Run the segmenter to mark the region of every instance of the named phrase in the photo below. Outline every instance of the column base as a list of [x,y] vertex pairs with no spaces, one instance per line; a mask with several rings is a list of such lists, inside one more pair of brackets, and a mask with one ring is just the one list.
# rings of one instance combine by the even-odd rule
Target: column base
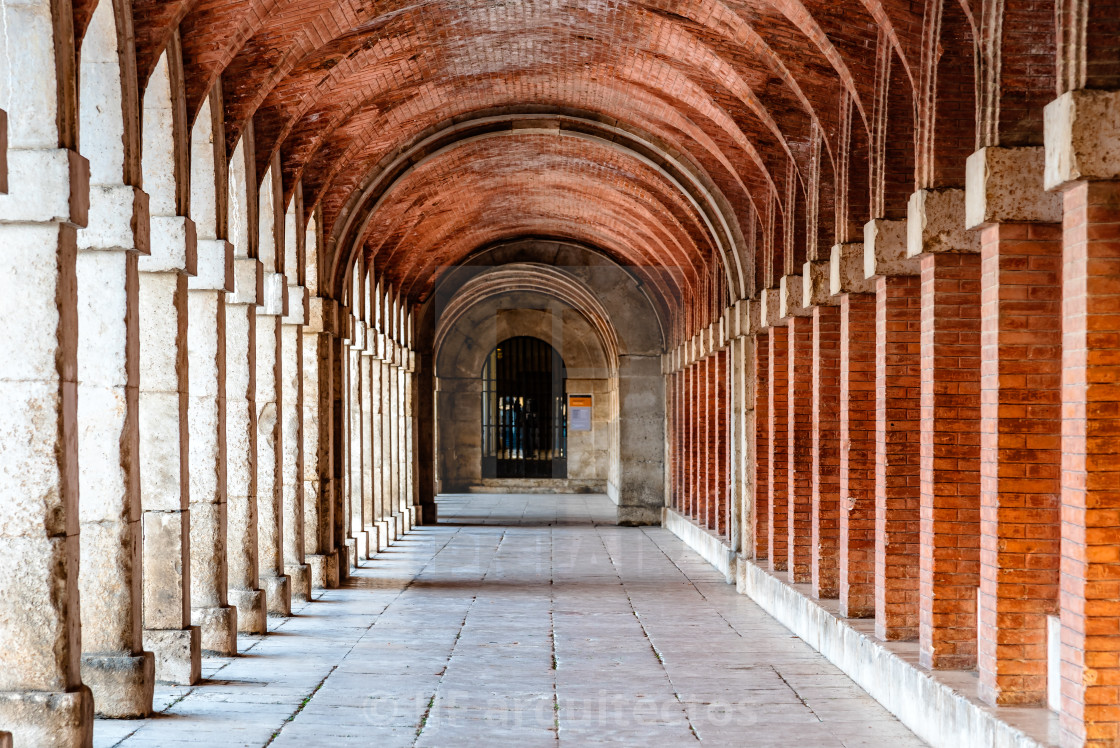
[[409,526],[410,530],[421,523],[421,514],[420,507],[415,505],[409,506]]
[[345,540],[344,545],[346,552],[345,557],[347,561],[346,565],[347,569],[356,569],[359,564],[359,557],[357,554],[358,549],[357,540],[351,537]]
[[413,526],[413,519],[411,507],[407,507],[401,512],[402,528],[402,534],[406,534],[410,532]]
[[[370,557],[370,540],[369,533],[365,530],[353,530],[355,545],[355,552],[357,560],[368,560]],[[376,541],[373,546],[376,547]]]
[[313,589],[330,589],[337,588],[339,584],[338,565],[338,556],[336,551],[328,554],[313,554],[306,556],[306,561],[310,571],[310,582]]
[[628,506],[619,505],[617,509],[616,523],[621,526],[639,526],[660,525],[662,521],[662,507]]
[[273,615],[287,617],[291,615],[291,579],[286,575],[260,575],[260,584],[266,597],[267,605],[267,613]]
[[350,579],[353,566],[352,545],[343,544],[337,549],[338,555],[338,567],[339,581],[340,585],[344,584]]
[[94,713],[94,702],[91,690],[85,684],[70,692],[0,692],[0,723],[10,730],[9,747],[14,744],[47,748],[67,748],[92,746]]
[[380,548],[384,549],[390,546],[395,539],[393,523],[384,519],[376,521],[380,543]]
[[149,716],[153,710],[153,697],[155,678],[155,658],[152,652],[142,652],[138,654],[83,654],[81,660],[81,678],[93,694],[97,716],[108,718],[140,718]]
[[393,524],[394,540],[401,538],[405,533],[405,525],[404,518],[401,512],[394,512],[392,520]]
[[285,566],[285,571],[290,580],[291,598],[293,602],[310,602],[311,598],[311,570],[307,563],[303,564]]
[[249,634],[265,634],[267,630],[267,608],[265,592],[261,590],[251,590],[229,589],[228,594],[229,602],[237,608],[237,632]]
[[155,674],[158,682],[176,685],[195,685],[201,678],[201,631],[196,625],[185,628],[165,630],[151,629],[144,629],[143,640],[144,648],[155,655]]
[[364,530],[369,538],[369,554],[367,558],[371,559],[384,548],[382,541],[383,537],[376,523],[364,527]]
[[236,607],[228,606],[193,608],[192,613],[192,624],[200,628],[201,632],[201,645],[203,652],[210,653],[221,656],[233,656],[237,654],[237,630],[238,616]]

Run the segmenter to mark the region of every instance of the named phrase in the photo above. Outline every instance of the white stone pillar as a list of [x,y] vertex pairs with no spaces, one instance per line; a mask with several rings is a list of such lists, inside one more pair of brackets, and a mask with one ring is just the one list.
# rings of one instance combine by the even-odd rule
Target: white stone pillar
[[193,274],[195,265],[195,239],[193,222],[182,216],[156,216],[152,218],[152,255],[139,258],[140,371],[139,375],[140,443],[139,452],[143,510],[144,554],[144,646],[155,654],[157,680],[190,685],[200,680],[200,631],[191,624],[189,557],[189,479],[186,468],[189,460],[187,338],[187,295],[188,273]]
[[93,690],[98,714],[110,717],[143,717],[151,713],[155,675],[153,654],[143,651],[140,475],[136,458],[139,450],[138,393],[138,250],[148,253],[147,194],[129,186],[94,186],[91,196],[94,225],[80,231],[77,261],[78,311],[78,459],[82,480],[80,510],[82,557],[79,588],[84,600],[82,679]]
[[394,472],[393,453],[392,387],[391,340],[385,335],[381,335],[380,344],[381,391],[380,395],[381,421],[381,477],[381,486],[383,497],[383,516],[389,543],[393,542],[400,536],[393,487],[393,476]]
[[237,609],[229,604],[228,593],[226,394],[227,375],[226,366],[226,294],[233,289],[233,247],[219,238],[198,241],[198,274],[188,280],[190,387],[188,415],[190,427],[190,504],[191,508],[190,551],[192,623],[200,628],[202,650],[224,656],[237,654]]
[[331,366],[334,394],[334,455],[333,480],[335,488],[335,539],[339,554],[339,566],[340,584],[348,579],[352,568],[357,562],[355,554],[356,542],[350,535],[351,522],[349,461],[350,455],[349,432],[349,349],[353,334],[350,310],[340,304],[338,308],[338,317],[344,332],[333,339]]
[[390,439],[390,473],[393,516],[398,537],[404,534],[407,530],[403,514],[402,483],[401,426],[400,391],[399,347],[395,340],[391,342],[391,358],[389,367],[390,381],[389,399],[391,432]]
[[364,381],[362,360],[365,344],[365,325],[356,317],[353,321],[353,334],[347,353],[348,377],[348,406],[347,410],[349,437],[349,486],[350,536],[355,539],[357,560],[369,559],[370,553],[369,534],[366,530],[364,498],[365,485],[364,458],[363,410],[365,406],[366,394],[363,390]]
[[235,291],[226,298],[226,429],[227,451],[227,534],[229,602],[237,607],[238,631],[251,634],[264,634],[267,629],[267,611],[266,596],[259,583],[257,531],[256,457],[257,449],[255,377],[256,367],[256,300],[263,286],[263,275],[260,261],[239,256],[235,261]]
[[367,389],[370,394],[371,443],[370,456],[372,464],[373,522],[377,530],[379,549],[387,548],[390,542],[389,524],[386,520],[386,494],[384,484],[385,466],[383,442],[383,366],[380,356],[383,336],[378,333],[370,335],[370,344],[367,348],[372,352],[369,358],[370,383]]
[[332,411],[334,399],[330,363],[332,356],[332,336],[328,330],[333,328],[333,303],[321,298],[311,298],[308,307],[308,323],[303,329],[303,418],[304,544],[313,588],[336,588],[339,583],[339,561],[334,535],[333,428]]
[[304,405],[303,400],[303,323],[306,318],[306,291],[302,286],[288,285],[289,307],[281,328],[281,401],[284,406],[281,413],[283,456],[282,473],[283,534],[284,569],[289,578],[292,599],[301,602],[309,601],[311,593],[311,572],[305,560],[304,528],[305,514],[303,442]]
[[414,527],[422,522],[420,511],[416,481],[416,451],[415,438],[416,434],[415,391],[415,354],[410,350],[405,350],[407,365],[405,372],[405,424],[407,500],[409,505],[409,519],[410,527]]
[[[76,152],[51,147],[59,136],[34,138],[35,122],[25,122],[38,112],[21,112],[9,125],[13,148],[8,151],[12,193],[0,197],[0,340],[0,452],[0,558],[7,572],[0,576],[0,600],[7,601],[0,625],[0,722],[19,745],[52,746],[91,745],[94,699],[81,680],[78,575],[79,537],[78,490],[76,226],[85,225],[88,205],[88,166]],[[50,7],[9,6],[8,23],[29,29],[11,58],[45,65],[45,72],[19,71],[29,77],[21,86],[31,86],[34,79],[46,76],[54,96]],[[41,116],[52,120],[58,109],[47,107]],[[35,50],[37,43],[45,46],[46,56]],[[50,130],[54,123],[38,123]]]
[[284,275],[265,272],[264,304],[256,309],[256,395],[257,423],[256,490],[258,513],[258,555],[260,585],[266,596],[269,613],[281,616],[291,615],[291,593],[290,580],[284,569],[283,538],[283,502],[282,485],[283,451],[280,415],[283,405],[280,388],[281,378],[280,336],[281,318],[284,312]]
[[363,529],[367,534],[371,559],[383,546],[383,541],[376,523],[376,494],[374,482],[375,468],[373,442],[374,401],[373,378],[375,339],[372,328],[366,330],[364,344],[361,351],[360,364],[362,379],[362,412],[361,416],[362,434],[362,480]]

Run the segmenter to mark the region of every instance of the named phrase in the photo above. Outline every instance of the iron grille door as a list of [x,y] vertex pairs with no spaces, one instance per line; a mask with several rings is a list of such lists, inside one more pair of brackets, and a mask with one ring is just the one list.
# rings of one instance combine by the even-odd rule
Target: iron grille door
[[567,425],[565,393],[566,372],[562,358],[548,343],[533,337],[523,336],[508,339],[497,346],[487,358],[482,374],[482,478],[567,478]]

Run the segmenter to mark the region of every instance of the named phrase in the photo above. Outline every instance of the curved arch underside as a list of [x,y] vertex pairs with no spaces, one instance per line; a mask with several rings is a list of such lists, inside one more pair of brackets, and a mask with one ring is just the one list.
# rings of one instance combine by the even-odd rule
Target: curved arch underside
[[[892,0],[575,0],[515,3],[379,0],[133,0],[137,74],[143,86],[178,28],[188,117],[193,120],[216,85],[220,93],[227,153],[248,134],[258,180],[278,162],[285,202],[301,191],[306,218],[319,209],[329,252],[321,261],[333,271],[327,292],[341,297],[349,271],[361,254],[411,302],[424,301],[440,271],[486,244],[528,235],[551,236],[596,246],[627,266],[646,268],[651,286],[675,312],[676,338],[710,322],[727,303],[752,296],[833,244],[851,240],[866,216],[868,144],[875,138],[878,78],[893,68],[895,84],[920,85],[923,49],[921,8]],[[77,33],[83,33],[94,0],[74,0]],[[887,204],[882,215],[899,212],[899,204]]]

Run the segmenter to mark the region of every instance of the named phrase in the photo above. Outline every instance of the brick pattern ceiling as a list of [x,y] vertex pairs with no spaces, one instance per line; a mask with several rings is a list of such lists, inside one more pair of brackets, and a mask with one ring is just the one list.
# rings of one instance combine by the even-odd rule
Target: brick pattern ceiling
[[[630,150],[579,137],[517,134],[444,147],[397,180],[347,247],[363,247],[375,265],[416,300],[431,288],[433,271],[460,261],[487,243],[525,233],[577,240],[599,247],[627,265],[651,268],[663,293],[688,302],[720,288],[741,296],[771,283],[757,275],[762,242],[754,238],[771,210],[781,216],[794,196],[802,202],[813,172],[814,146],[829,175],[844,150],[844,107],[853,112],[852,126],[866,142],[874,99],[876,52],[884,39],[907,77],[915,78],[921,53],[922,5],[900,0],[233,0],[133,0],[138,75],[144,82],[178,26],[181,35],[188,113],[193,120],[210,88],[220,79],[228,145],[232,148],[252,124],[259,177],[279,148],[286,199],[302,179],[306,210],[322,207],[326,236],[334,236],[358,203],[355,193],[383,163],[449,124],[485,114],[563,112],[638,133],[702,176],[722,207],[742,271],[731,273],[695,203],[661,170]],[[80,30],[91,0],[74,0]],[[832,243],[830,218],[819,243]]]

